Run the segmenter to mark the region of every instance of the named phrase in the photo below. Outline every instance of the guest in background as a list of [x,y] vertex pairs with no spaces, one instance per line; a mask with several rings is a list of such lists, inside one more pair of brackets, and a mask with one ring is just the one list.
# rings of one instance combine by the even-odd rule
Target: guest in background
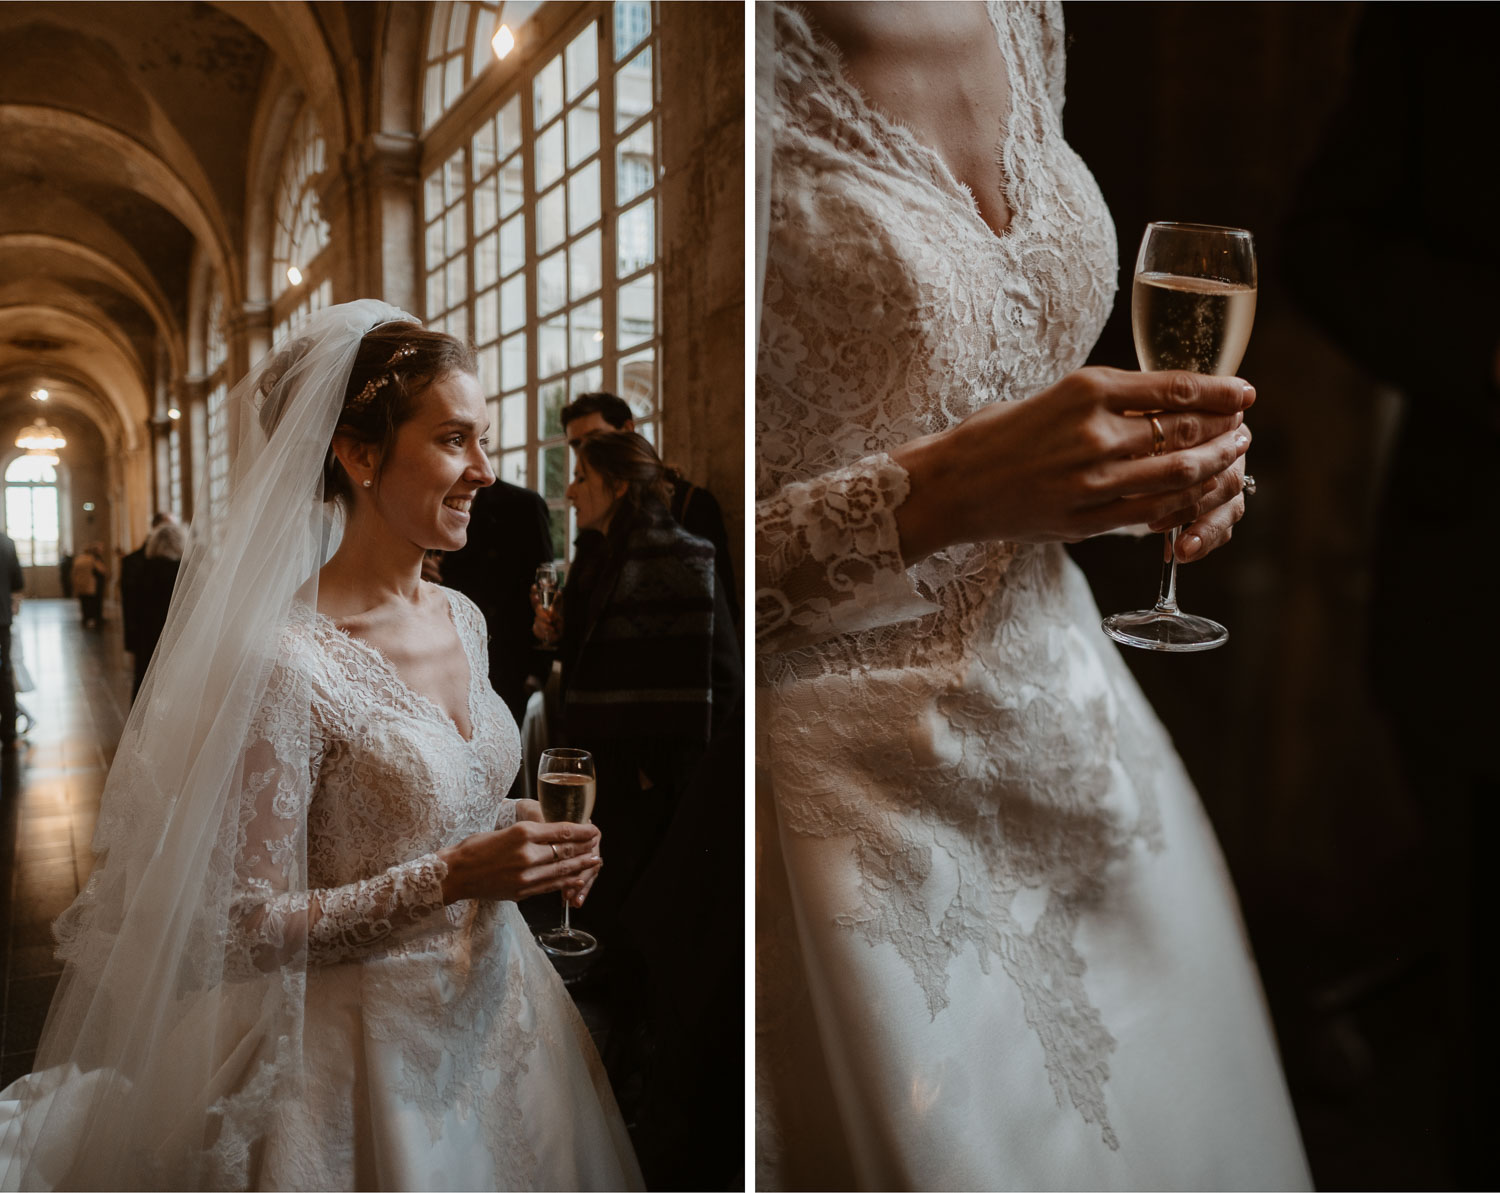
[[143,650],[140,644],[139,627],[141,607],[139,603],[142,573],[147,556],[147,547],[152,533],[164,524],[176,522],[175,516],[169,512],[159,511],[153,517],[147,539],[141,546],[123,557],[120,564],[121,617],[124,649],[133,655],[134,667],[132,698],[138,692],[149,660],[150,650]]
[[177,522],[169,516],[149,534],[143,549],[144,556],[137,579],[135,676],[133,695],[138,692],[165,625],[184,548],[184,532]]
[[537,650],[531,633],[530,588],[539,564],[554,560],[550,515],[545,501],[534,491],[498,480],[493,486],[477,491],[471,509],[466,546],[444,555],[437,561],[442,583],[473,599],[485,618],[489,637],[489,680],[519,725],[530,694],[528,680],[543,678],[551,663],[551,653]]
[[[670,517],[667,473],[647,440],[632,432],[597,432],[578,438],[569,496],[579,524],[574,560],[558,605],[536,611],[536,637],[560,648],[565,741],[594,753],[599,785],[593,820],[610,838],[610,860],[576,921],[599,937],[604,952],[595,973],[607,994],[612,1026],[604,1060],[627,1115],[650,1188],[699,1188],[703,1175],[736,1151],[742,1119],[722,1110],[742,1104],[742,817],[743,734],[741,649],[708,542],[689,534]],[[685,913],[704,928],[677,931]],[[723,1187],[733,1187],[734,1173],[726,1172]]]
[[649,865],[681,795],[727,711],[738,707],[743,667],[724,592],[716,580],[712,544],[689,534],[670,517],[667,472],[647,440],[632,431],[585,435],[576,444],[574,479],[567,492],[580,526],[574,560],[558,606],[536,609],[534,631],[543,644],[559,646],[565,741],[594,752],[599,790],[593,819],[611,839],[610,874],[600,876],[585,914],[606,935],[641,873]]
[[[741,634],[741,612],[732,556],[721,508],[711,492],[694,484],[674,468],[666,467],[665,472],[670,490],[668,508],[674,520],[690,534],[708,541],[714,546],[718,586],[724,594],[737,634]],[[609,392],[585,393],[562,409],[560,417],[569,446],[576,449],[582,436],[603,431],[635,431],[632,411],[624,400]]]
[[108,574],[105,566],[103,544],[96,542],[85,547],[74,560],[71,571],[72,587],[79,600],[82,624],[87,628],[98,627],[102,622],[102,606]]
[[23,588],[23,576],[13,540],[0,530],[0,749],[8,753],[15,750],[18,716],[13,668],[11,639],[13,614],[17,603],[17,596]]

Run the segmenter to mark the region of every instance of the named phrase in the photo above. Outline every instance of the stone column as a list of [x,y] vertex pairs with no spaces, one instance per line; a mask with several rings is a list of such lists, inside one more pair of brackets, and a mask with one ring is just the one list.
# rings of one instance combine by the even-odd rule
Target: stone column
[[378,298],[414,312],[419,307],[419,280],[417,262],[420,141],[411,135],[375,132],[345,152],[337,170],[330,171],[319,196],[334,228],[334,246],[340,257],[334,276],[335,302],[367,297]]
[[661,270],[663,431],[670,462],[711,491],[722,505],[739,575],[744,576],[744,273],[746,266],[744,235],[744,10],[738,5],[678,3],[659,6],[661,74]]

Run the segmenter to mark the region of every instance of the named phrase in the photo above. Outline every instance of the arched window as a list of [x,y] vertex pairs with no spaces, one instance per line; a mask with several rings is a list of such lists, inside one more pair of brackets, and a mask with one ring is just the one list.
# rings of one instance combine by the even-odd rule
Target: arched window
[[4,475],[6,532],[15,543],[20,564],[24,567],[57,564],[59,560],[59,466],[37,456],[23,454],[15,457],[6,468]]
[[[654,7],[645,0],[588,5],[554,42],[534,52],[481,118],[459,126],[423,110],[429,133],[423,164],[425,315],[430,325],[473,339],[479,354],[480,380],[490,400],[492,449],[500,478],[538,490],[553,509],[557,554],[564,556],[572,537],[571,516],[562,512],[570,465],[558,412],[582,392],[611,388],[632,404],[638,430],[657,443],[660,406],[658,387],[658,126]],[[462,60],[473,62],[477,48],[471,43]]]
[[280,345],[311,313],[330,304],[332,288],[328,273],[327,249],[331,231],[322,214],[318,190],[326,165],[326,146],[315,112],[307,104],[296,119],[283,156],[275,200],[276,222],[273,250],[271,285],[274,321],[273,344]]
[[423,113],[424,131],[432,127],[443,114],[454,106],[468,85],[494,61],[490,46],[501,5],[495,2],[455,2],[444,0],[432,5],[423,75]]

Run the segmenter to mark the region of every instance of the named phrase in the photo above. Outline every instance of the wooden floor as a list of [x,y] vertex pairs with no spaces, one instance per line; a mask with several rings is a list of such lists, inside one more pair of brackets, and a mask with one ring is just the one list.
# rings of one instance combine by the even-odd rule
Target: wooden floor
[[0,1087],[28,1071],[61,968],[53,958],[50,922],[72,902],[92,866],[91,840],[105,778],[130,706],[130,670],[116,619],[89,631],[82,628],[75,600],[26,601],[13,628],[13,642],[36,688],[17,697],[33,722],[16,754],[4,756],[0,775],[0,924],[3,928],[3,1011],[0,1015]]

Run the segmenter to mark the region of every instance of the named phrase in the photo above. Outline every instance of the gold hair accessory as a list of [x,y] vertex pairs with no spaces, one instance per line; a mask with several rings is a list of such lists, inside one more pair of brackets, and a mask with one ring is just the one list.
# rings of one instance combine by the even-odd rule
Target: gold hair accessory
[[346,411],[357,411],[369,404],[379,390],[392,380],[391,371],[396,364],[418,352],[416,347],[410,344],[401,346],[385,364],[378,376],[371,378],[357,395],[346,404]]

